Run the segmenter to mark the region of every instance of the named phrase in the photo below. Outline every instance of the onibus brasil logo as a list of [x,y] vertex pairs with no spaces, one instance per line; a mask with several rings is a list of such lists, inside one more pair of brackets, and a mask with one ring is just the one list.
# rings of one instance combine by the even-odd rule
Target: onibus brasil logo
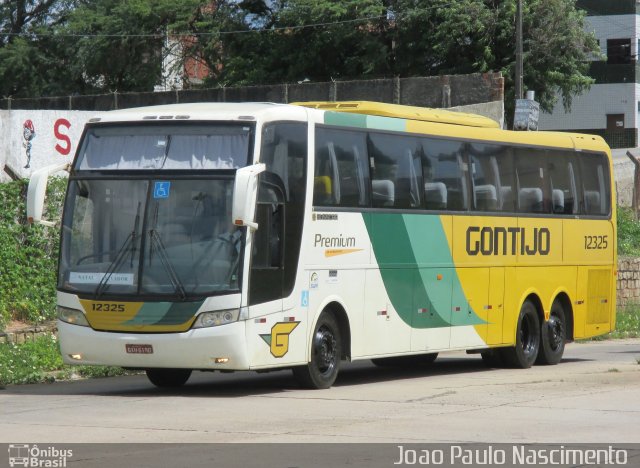
[[67,459],[73,457],[73,451],[70,449],[58,449],[52,446],[41,448],[37,445],[23,444],[9,444],[8,448],[9,466],[13,468],[17,466],[32,467],[55,468],[62,468],[67,467]]

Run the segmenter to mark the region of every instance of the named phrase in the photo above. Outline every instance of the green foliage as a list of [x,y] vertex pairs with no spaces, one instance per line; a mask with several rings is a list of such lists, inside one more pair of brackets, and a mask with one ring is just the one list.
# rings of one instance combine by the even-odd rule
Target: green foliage
[[51,336],[44,336],[22,344],[0,344],[0,385],[33,383],[53,380],[47,372],[63,369],[63,364],[55,338]]
[[83,77],[85,88],[97,91],[151,91],[161,80],[163,59],[170,52],[180,57],[179,43],[174,43],[172,52],[167,49],[167,37],[175,30],[182,32],[188,29],[188,23],[193,20],[200,6],[206,2],[199,0],[98,0],[90,2],[84,2],[70,13],[68,22],[60,29],[60,33],[74,36],[73,45],[76,74]]
[[[59,246],[59,230],[26,224],[25,210],[27,181],[16,181],[0,185],[0,257],[0,329],[11,319],[16,319],[36,323],[55,318],[56,282],[57,262]],[[60,219],[62,202],[67,180],[55,178],[49,181],[45,216],[49,219]]]
[[617,214],[617,226],[618,248],[618,255],[640,256],[640,222],[636,220],[631,209],[628,208],[618,207]]
[[32,0],[28,1],[0,1],[0,96],[31,97],[43,95],[59,95],[77,92],[70,77],[73,61],[68,42],[35,35],[39,33],[49,33],[65,21],[67,14],[78,0]]
[[616,324],[616,329],[607,337],[614,338],[636,338],[640,337],[640,304],[630,304],[621,308],[617,311]]
[[70,366],[63,364],[55,335],[46,335],[21,344],[0,344],[0,386],[10,384],[22,384],[52,382],[56,380],[64,380],[78,376],[91,378],[121,375],[130,373],[121,368],[102,366]]
[[[505,75],[507,108],[512,105],[513,87],[516,0],[291,0],[220,0],[212,3],[208,0],[110,0],[40,0],[48,12],[21,26],[21,31],[46,33],[42,36],[28,35],[0,43],[0,92],[16,96],[121,91],[148,91],[161,81],[162,62],[170,56],[176,59],[174,71],[181,75],[184,59],[189,57],[205,63],[212,72],[204,84],[228,86],[304,81],[321,81],[400,76],[415,76],[500,71]],[[524,88],[535,90],[544,111],[552,109],[559,91],[565,106],[569,106],[573,96],[586,90],[593,81],[586,74],[590,58],[598,52],[595,36],[584,31],[584,12],[575,9],[575,0],[527,0],[524,4]],[[10,2],[0,9],[0,33],[9,14],[26,2]]]
[[[392,9],[398,13],[398,23],[394,30],[397,45],[395,71],[402,76],[501,71],[505,79],[505,103],[509,106],[513,104],[515,63],[515,28],[516,0],[463,0],[452,2],[445,0],[393,0]],[[594,34],[584,31],[585,13],[575,8],[575,0],[527,0],[523,5],[524,88],[534,90],[543,110],[551,111],[557,99],[556,93],[560,91],[565,107],[570,108],[572,96],[583,92],[594,82],[588,75],[588,57],[599,50]]]
[[[391,75],[390,61],[390,44],[385,34],[388,24],[386,17],[387,8],[382,0],[291,0],[279,2],[219,2],[216,10],[204,13],[200,22],[196,24],[198,31],[227,30],[246,31],[247,34],[220,34],[200,40],[203,49],[201,54],[211,69],[219,71],[207,84],[240,85],[303,81],[328,81],[332,79],[348,79]],[[258,33],[256,29],[264,30]]]

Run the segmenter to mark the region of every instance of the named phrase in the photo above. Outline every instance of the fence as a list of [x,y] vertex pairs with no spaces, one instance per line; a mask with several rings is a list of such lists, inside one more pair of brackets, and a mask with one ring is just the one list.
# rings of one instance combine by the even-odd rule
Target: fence
[[486,73],[465,75],[447,75],[432,77],[392,78],[387,79],[288,84],[224,88],[180,90],[163,92],[114,93],[101,95],[54,97],[48,97],[29,99],[16,99],[8,98],[0,99],[0,110],[72,110],[103,111],[152,105],[198,102],[266,102],[287,103],[301,101],[367,100],[427,107],[452,107],[494,101],[502,101],[504,97],[504,80],[501,73]]

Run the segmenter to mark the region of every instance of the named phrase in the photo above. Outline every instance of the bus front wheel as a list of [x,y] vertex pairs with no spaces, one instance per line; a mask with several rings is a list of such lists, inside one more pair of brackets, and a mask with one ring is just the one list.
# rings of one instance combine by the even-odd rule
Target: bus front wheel
[[555,301],[551,308],[549,320],[544,323],[541,328],[541,345],[539,354],[536,363],[540,364],[553,365],[559,363],[563,355],[566,339],[566,326],[565,315],[563,307],[558,301]]
[[192,372],[190,369],[147,369],[146,372],[147,377],[151,383],[160,388],[176,388],[185,384],[189,378]]
[[335,319],[330,312],[325,311],[321,315],[316,325],[312,339],[310,361],[307,365],[293,368],[293,372],[294,376],[301,386],[314,389],[325,389],[330,387],[335,381],[337,377],[342,353],[342,346],[339,328]]
[[538,355],[540,346],[540,323],[535,305],[527,299],[522,306],[518,319],[516,334],[516,342],[514,347],[504,349],[502,353],[508,363],[517,368],[530,368],[534,363]]

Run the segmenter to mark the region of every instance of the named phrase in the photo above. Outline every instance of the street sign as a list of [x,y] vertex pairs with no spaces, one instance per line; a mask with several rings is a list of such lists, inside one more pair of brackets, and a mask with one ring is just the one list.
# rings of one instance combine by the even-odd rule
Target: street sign
[[517,99],[514,117],[514,123],[513,130],[531,130],[535,131],[538,130],[539,108],[539,103],[531,99]]

